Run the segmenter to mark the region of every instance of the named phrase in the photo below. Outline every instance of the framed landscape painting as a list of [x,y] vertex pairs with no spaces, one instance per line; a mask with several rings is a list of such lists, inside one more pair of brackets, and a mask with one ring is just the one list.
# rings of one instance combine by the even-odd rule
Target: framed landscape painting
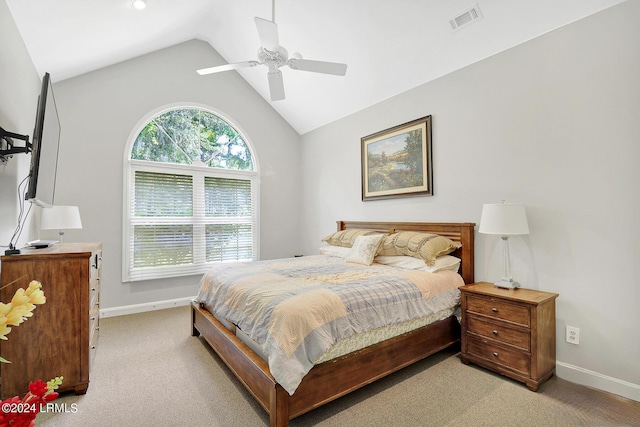
[[377,199],[422,196],[433,196],[432,179],[431,136],[431,115],[361,138],[362,172],[362,201]]

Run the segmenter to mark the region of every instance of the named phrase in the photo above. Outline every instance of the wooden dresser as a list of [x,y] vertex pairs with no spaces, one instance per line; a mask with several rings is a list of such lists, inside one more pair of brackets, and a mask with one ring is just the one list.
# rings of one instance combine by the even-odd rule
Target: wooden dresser
[[12,363],[0,363],[1,398],[23,396],[28,390],[28,382],[40,379],[47,381],[57,376],[65,376],[59,391],[73,390],[78,394],[86,393],[89,383],[89,376],[99,334],[99,309],[102,251],[102,243],[60,243],[46,249],[24,249],[20,255],[1,256],[0,279],[3,288],[0,292],[0,301],[8,303],[18,288],[27,288],[32,279],[40,281],[46,298],[46,304],[36,306],[33,315],[7,335],[8,341],[0,341],[0,355]]
[[461,359],[463,363],[474,363],[524,383],[532,390],[536,391],[540,385],[554,374],[556,366],[556,348],[555,303],[558,294],[522,288],[514,289],[506,289],[498,288],[492,283],[481,282],[461,287],[462,327],[462,342]]

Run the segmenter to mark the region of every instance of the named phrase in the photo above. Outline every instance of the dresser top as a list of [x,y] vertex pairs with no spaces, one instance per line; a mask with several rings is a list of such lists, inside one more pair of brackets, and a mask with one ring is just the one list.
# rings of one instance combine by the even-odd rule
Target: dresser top
[[460,288],[461,291],[493,297],[498,297],[504,299],[521,302],[537,304],[544,302],[548,300],[557,298],[559,294],[523,288],[510,289],[500,288],[491,283],[485,282],[479,282],[464,286]]
[[99,242],[91,242],[89,243],[57,243],[49,247],[40,249],[32,248],[22,248],[20,254],[14,255],[6,255],[1,257],[3,262],[7,262],[18,259],[23,260],[29,258],[33,258],[44,255],[51,256],[51,255],[80,256],[90,256],[91,252],[101,249],[103,243]]

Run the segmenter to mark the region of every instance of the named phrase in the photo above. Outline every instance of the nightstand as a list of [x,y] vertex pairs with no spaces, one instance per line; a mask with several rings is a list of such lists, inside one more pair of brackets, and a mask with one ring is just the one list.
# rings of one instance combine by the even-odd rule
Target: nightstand
[[491,283],[481,282],[461,287],[462,331],[461,361],[466,364],[473,363],[522,382],[534,391],[555,373],[556,355],[555,301],[559,294],[522,288],[512,289],[501,289]]

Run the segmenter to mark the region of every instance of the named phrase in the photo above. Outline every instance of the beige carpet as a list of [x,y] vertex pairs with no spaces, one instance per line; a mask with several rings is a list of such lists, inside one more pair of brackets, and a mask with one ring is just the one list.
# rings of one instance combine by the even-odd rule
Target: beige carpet
[[[190,314],[188,306],[165,310],[101,320],[101,335],[88,393],[82,397],[69,394],[60,397],[56,402],[66,404],[68,412],[52,412],[39,414],[36,425],[49,427],[100,426],[268,426],[268,416],[218,359],[202,339],[190,336]],[[640,426],[640,403],[576,385],[554,377],[535,393],[518,383],[475,366],[466,366],[461,363],[454,350],[440,353],[340,399],[291,421],[292,426]]]

